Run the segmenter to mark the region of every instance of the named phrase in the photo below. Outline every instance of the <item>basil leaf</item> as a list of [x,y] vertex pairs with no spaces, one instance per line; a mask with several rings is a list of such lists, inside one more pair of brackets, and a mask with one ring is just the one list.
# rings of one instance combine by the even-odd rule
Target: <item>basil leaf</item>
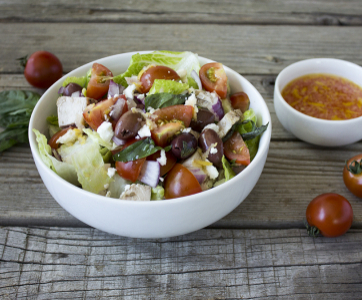
[[0,152],[1,152],[13,146],[18,143],[24,143],[28,142],[28,127],[31,114],[37,102],[40,98],[40,94],[29,91],[13,90],[7,91],[0,92],[0,104],[1,108],[0,113],[0,126],[6,128],[5,130],[0,133]]
[[153,94],[146,97],[145,100],[145,110],[147,111],[148,107],[151,107],[155,109],[160,108],[166,107],[179,104],[184,104],[190,95],[188,94],[181,94],[161,93],[156,93],[158,94]]
[[49,116],[46,119],[47,121],[50,125],[59,126],[58,117],[59,116],[53,115]]
[[148,136],[148,138],[136,142],[117,153],[113,156],[114,160],[117,161],[125,162],[132,161],[134,160],[143,158],[153,154],[158,151],[163,149],[163,148],[155,145],[154,141],[150,138]]
[[255,123],[251,120],[246,120],[248,121],[242,122],[242,124],[246,124],[250,122],[251,122],[252,127],[251,131],[247,132],[241,133],[241,135],[244,141],[250,140],[255,138],[263,133],[267,128],[269,124],[270,123],[266,123],[268,124],[257,127]]

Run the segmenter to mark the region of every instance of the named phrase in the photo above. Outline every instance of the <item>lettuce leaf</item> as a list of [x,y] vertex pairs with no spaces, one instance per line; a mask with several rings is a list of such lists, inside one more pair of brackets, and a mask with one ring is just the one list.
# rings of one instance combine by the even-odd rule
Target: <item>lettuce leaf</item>
[[109,190],[111,194],[110,195],[111,198],[115,198],[119,199],[121,194],[125,190],[125,186],[128,185],[132,184],[132,182],[123,178],[116,173],[115,173],[114,177],[113,175],[111,182],[110,180],[108,191]]
[[42,160],[47,166],[61,177],[67,181],[75,185],[79,185],[77,175],[75,168],[70,164],[63,162],[59,161],[51,155],[51,147],[47,143],[47,138],[37,130],[33,128],[33,132],[35,133],[39,151],[40,156]]
[[160,79],[156,79],[153,84],[149,92],[149,96],[150,95],[158,93],[163,93],[180,94],[189,88],[189,85],[184,83],[176,82],[176,81]]
[[79,140],[72,145],[69,146],[65,144],[60,147],[58,151],[64,161],[73,165],[77,173],[78,180],[81,184],[83,189],[97,194],[105,189],[111,180],[108,175],[104,164],[102,156],[100,153],[100,147],[98,143],[93,141],[91,138],[87,138],[85,142],[79,142]]
[[145,110],[148,111],[148,107],[151,107],[155,109],[181,104],[185,104],[186,101],[190,95],[190,94],[177,95],[169,93],[158,93],[156,94],[150,95],[145,98]]
[[65,87],[70,83],[75,83],[81,86],[82,87],[86,87],[88,82],[87,78],[86,76],[80,77],[76,77],[72,76],[74,77],[67,77],[64,81],[62,85],[64,87]]
[[146,66],[153,64],[166,66],[171,68],[177,71],[181,69],[185,69],[187,71],[189,83],[192,86],[197,86],[196,84],[190,76],[192,69],[199,73],[200,67],[198,58],[197,54],[188,51],[184,52],[160,51],[155,51],[147,54],[140,54],[138,53],[132,56],[129,67],[124,73],[117,76],[113,78],[113,81],[126,87],[128,86],[125,77],[130,77],[137,74]]
[[230,165],[228,161],[225,157],[224,154],[222,158],[222,163],[224,171],[225,177],[225,181],[227,181],[235,177],[235,174]]
[[89,128],[83,128],[83,132],[87,134],[89,138],[91,138],[93,141],[106,148],[109,150],[111,150],[115,148],[116,146],[112,141],[108,142],[103,140],[97,132],[92,130]]
[[164,197],[164,188],[161,186],[159,185],[153,188],[151,188],[151,200],[162,200]]

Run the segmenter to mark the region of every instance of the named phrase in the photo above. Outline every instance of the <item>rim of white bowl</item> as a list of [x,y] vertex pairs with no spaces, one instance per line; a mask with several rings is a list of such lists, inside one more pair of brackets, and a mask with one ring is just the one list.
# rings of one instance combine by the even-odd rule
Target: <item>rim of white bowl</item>
[[[284,73],[302,64],[310,63],[314,63],[318,61],[323,61],[327,62],[328,61],[333,62],[337,61],[345,64],[350,67],[357,68],[360,70],[362,77],[362,67],[354,63],[345,60],[333,58],[314,58],[308,59],[303,60],[293,63],[282,70],[278,75],[276,79],[274,88],[277,95],[281,100],[280,103],[291,113],[301,118],[305,118],[305,121],[315,122],[320,124],[333,126],[337,126],[343,124],[348,125],[355,122],[359,122],[362,118],[362,116],[346,120],[330,120],[322,119],[310,116],[306,114],[300,112],[288,104],[282,96],[279,87],[279,83],[280,77],[284,75]],[[320,72],[323,74],[329,74],[331,73],[324,72]],[[297,76],[291,80],[299,77],[307,74],[302,75]],[[335,74],[331,74],[336,76],[345,77]],[[306,73],[308,74],[312,74],[317,72]],[[359,86],[362,88],[362,86],[360,84]],[[290,79],[287,84],[291,81]]]
[[[32,130],[35,117],[33,112],[30,119],[28,134],[30,147],[33,155],[34,160],[41,164],[48,176],[52,179],[62,181],[65,185],[76,193],[84,193],[85,196],[94,198],[93,200],[112,203],[120,205],[132,206],[143,205],[163,206],[170,205],[177,202],[186,202],[195,201],[199,198],[209,195],[216,189],[227,189],[238,176],[248,176],[249,173],[252,172],[253,166],[258,164],[261,160],[264,154],[268,151],[271,138],[272,124],[269,110],[264,99],[256,88],[244,77],[235,71],[223,64],[234,76],[239,76],[245,79],[247,85],[254,89],[262,101],[260,105],[264,106],[261,110],[265,110],[267,114],[267,120],[262,120],[265,125],[268,121],[269,123],[267,130],[263,134],[260,140],[258,152],[251,163],[240,173],[230,180],[218,186],[196,194],[178,198],[153,201],[130,201],[107,197],[90,192],[83,189],[68,182],[46,166],[40,157],[38,151],[38,147],[35,136]],[[141,53],[140,54],[153,52],[155,50],[150,50],[146,51],[138,51],[122,53],[98,59],[83,65],[71,71],[72,72],[89,64],[96,62],[102,59],[109,59],[121,55]],[[51,87],[42,95],[32,112],[36,111],[43,97],[45,98]],[[65,78],[69,76],[69,72],[52,85],[55,85],[62,81],[63,82]],[[200,56],[198,57],[213,62],[213,60]],[[262,148],[260,148],[260,142],[263,140]]]

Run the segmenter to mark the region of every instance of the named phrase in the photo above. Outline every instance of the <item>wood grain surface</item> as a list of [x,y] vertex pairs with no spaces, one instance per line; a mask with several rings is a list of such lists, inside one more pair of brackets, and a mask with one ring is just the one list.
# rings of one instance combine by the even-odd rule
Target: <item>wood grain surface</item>
[[10,227],[0,229],[0,299],[184,299],[339,299],[360,299],[362,290],[361,253],[358,248],[362,237],[362,230],[352,230],[343,237],[330,239],[324,238],[309,238],[304,230],[203,230],[184,236],[167,239],[151,240],[131,239],[114,236],[93,229],[51,228],[27,228]]
[[259,24],[330,25],[336,26],[343,25],[362,25],[362,8],[358,0],[340,1],[336,0],[322,1],[305,0],[301,1],[279,0],[268,1],[260,0],[226,0],[222,1],[214,0],[205,1],[199,0],[193,1],[177,0],[161,1],[157,0],[149,1],[109,0],[105,2],[92,0],[85,1],[81,3],[74,1],[66,0],[54,2],[38,0],[27,1],[17,0],[13,1],[0,1],[0,22],[78,22],[137,23],[174,23],[229,24]]

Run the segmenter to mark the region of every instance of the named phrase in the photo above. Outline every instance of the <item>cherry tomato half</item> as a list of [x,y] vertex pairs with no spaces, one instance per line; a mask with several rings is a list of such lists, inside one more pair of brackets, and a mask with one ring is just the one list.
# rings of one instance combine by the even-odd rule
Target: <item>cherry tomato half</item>
[[344,168],[343,173],[343,179],[346,186],[352,194],[353,194],[358,197],[362,198],[362,167],[361,162],[362,158],[362,154],[360,154],[355,156],[348,160]]
[[48,143],[52,149],[58,149],[60,145],[61,144],[55,142],[62,136],[66,134],[68,130],[73,129],[75,128],[73,127],[68,127],[61,130],[56,133],[49,139]]
[[27,61],[25,67],[24,71],[24,75],[26,79],[29,83],[35,87],[43,89],[49,88],[55,82],[62,77],[63,71],[62,65],[59,59],[53,54],[49,52],[45,51],[37,51],[30,56]]
[[142,158],[136,160],[125,162],[116,161],[115,166],[118,174],[122,177],[133,182],[135,182],[138,178],[141,171],[143,165],[146,159],[147,158]]
[[248,110],[250,105],[250,101],[248,95],[244,92],[239,92],[230,96],[230,98],[231,104],[234,109],[240,109],[243,113]]
[[241,136],[238,132],[234,132],[232,136],[223,144],[224,148],[224,153],[226,157],[230,160],[235,160],[236,163],[239,164],[246,166],[250,164],[250,153],[248,148]]
[[342,235],[348,231],[352,224],[353,216],[353,211],[351,205],[347,199],[342,196],[338,194],[331,193],[327,193],[318,196],[310,202],[308,206],[306,211],[306,215],[307,221],[310,226],[318,228],[321,234],[326,237],[336,237]]
[[141,74],[140,81],[143,85],[139,88],[141,89],[140,93],[147,93],[151,88],[153,84],[155,79],[176,80],[176,81],[180,80],[180,78],[176,71],[168,67],[164,66],[159,66],[151,65]]
[[169,199],[186,196],[198,193],[202,191],[201,187],[199,183],[195,177],[187,168],[182,165],[177,163],[171,170],[166,177],[164,184],[165,192],[165,199]]
[[178,120],[183,122],[185,126],[185,127],[189,127],[190,124],[192,119],[193,113],[193,107],[189,105],[175,105],[171,106],[165,107],[155,111],[152,116],[155,116],[155,121],[162,120],[170,121],[173,120]]
[[89,97],[95,99],[99,99],[103,96],[108,92],[110,80],[108,79],[107,81],[107,77],[113,77],[113,75],[111,71],[106,67],[100,64],[96,63],[94,63],[91,70],[91,78],[88,84],[86,93],[87,97]]
[[171,142],[171,138],[181,131],[184,127],[182,122],[180,121],[176,121],[174,122],[166,123],[151,130],[151,136],[157,146],[166,147]]
[[210,92],[216,92],[220,97],[222,99],[226,98],[227,94],[227,77],[224,69],[222,63],[209,63],[202,66],[199,72],[199,76],[203,87]]

